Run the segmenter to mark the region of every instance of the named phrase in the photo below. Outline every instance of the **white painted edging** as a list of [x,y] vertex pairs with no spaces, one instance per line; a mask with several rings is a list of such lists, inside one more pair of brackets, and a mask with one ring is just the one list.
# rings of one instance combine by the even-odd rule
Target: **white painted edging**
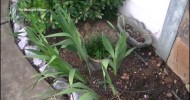
[[[28,49],[37,50],[38,50],[37,46],[31,45],[28,44],[29,40],[27,36],[27,33],[25,29],[24,24],[20,24],[15,21],[17,20],[12,20],[13,22],[13,32],[16,33],[14,32],[19,32],[17,39],[19,40],[18,45],[21,50],[23,50],[26,56],[30,56],[35,55],[34,53],[28,50]],[[41,73],[44,72],[45,69],[49,71],[52,72],[56,71],[55,70],[51,68],[47,69],[46,69],[47,67],[47,62],[41,59],[35,58],[33,58],[32,61],[33,64],[39,68],[39,70]],[[66,79],[62,78],[60,78],[53,83],[53,87],[57,90],[63,90],[67,88],[68,88],[69,84]],[[16,7],[18,0],[12,0],[11,10],[10,14],[12,15],[12,14],[16,14]],[[70,100],[79,100],[79,98],[81,95],[81,94],[73,92],[70,97]],[[19,18],[19,16],[15,15],[13,16],[16,16],[16,18]]]

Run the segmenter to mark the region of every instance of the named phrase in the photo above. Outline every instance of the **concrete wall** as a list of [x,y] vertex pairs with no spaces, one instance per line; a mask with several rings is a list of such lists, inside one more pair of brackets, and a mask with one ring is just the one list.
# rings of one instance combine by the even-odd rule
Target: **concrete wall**
[[152,33],[155,39],[158,39],[161,33],[167,11],[170,1],[171,0],[125,0],[124,4],[119,10],[120,13],[126,16],[132,17],[144,23],[147,29],[149,29]]

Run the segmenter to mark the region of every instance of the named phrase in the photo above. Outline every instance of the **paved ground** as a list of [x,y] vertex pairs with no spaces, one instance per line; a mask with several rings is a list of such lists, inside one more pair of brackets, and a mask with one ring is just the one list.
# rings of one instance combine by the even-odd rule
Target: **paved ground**
[[9,18],[7,17],[8,13],[8,4],[9,0],[1,0],[1,96],[1,100],[39,100],[39,98],[30,98],[42,92],[49,90],[53,90],[45,80],[41,81],[34,89],[27,92],[23,95],[22,94],[23,90],[33,82],[35,81],[35,79],[31,79],[30,77],[38,73],[36,71],[24,57],[22,53],[17,46],[14,41],[14,40],[13,36],[9,35],[12,33],[9,23],[6,23],[2,24],[4,22],[8,21]]

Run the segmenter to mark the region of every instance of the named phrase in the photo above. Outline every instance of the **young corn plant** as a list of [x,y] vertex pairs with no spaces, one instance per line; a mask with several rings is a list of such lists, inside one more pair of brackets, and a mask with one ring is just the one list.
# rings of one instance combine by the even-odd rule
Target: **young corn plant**
[[[59,55],[59,53],[56,47],[53,48],[51,45],[49,45],[46,39],[43,34],[39,32],[37,26],[33,25],[35,26],[33,28],[27,27],[26,30],[28,34],[27,34],[30,41],[34,43],[38,48],[40,50],[29,50],[35,54],[36,55],[31,56],[27,56],[29,57],[42,59],[46,61],[47,61],[47,62],[46,66],[54,68],[59,74],[59,76],[68,76],[70,71],[71,70],[73,69],[71,65],[64,61]],[[76,71],[76,73],[74,77],[75,79],[79,80],[84,83],[86,83],[86,81],[83,77],[79,72],[80,71]]]
[[64,40],[53,45],[56,46],[61,45],[61,48],[65,48],[70,50],[76,52],[81,59],[86,62],[87,66],[88,66],[89,72],[89,74],[91,69],[91,65],[88,60],[87,50],[86,52],[85,46],[81,38],[81,36],[78,30],[75,25],[75,24],[71,18],[63,8],[58,4],[56,4],[54,8],[56,10],[52,12],[52,16],[54,20],[55,19],[59,26],[62,30],[64,32],[58,33],[57,33],[46,36],[46,38],[53,37],[61,37],[61,36],[65,38]]
[[119,38],[118,42],[116,44],[114,49],[111,44],[111,43],[108,38],[104,35],[102,37],[103,44],[106,50],[108,51],[112,58],[109,63],[109,64],[112,68],[114,72],[115,76],[116,75],[121,64],[123,59],[132,52],[134,48],[132,48],[128,50],[127,49],[126,38],[126,34],[124,31],[122,34],[118,34]]
[[108,65],[110,61],[110,59],[103,59],[102,63],[102,67],[103,75],[105,83],[108,83],[111,88],[113,94],[116,95],[117,95],[117,92],[113,84],[112,85],[112,81],[107,70],[108,69]]

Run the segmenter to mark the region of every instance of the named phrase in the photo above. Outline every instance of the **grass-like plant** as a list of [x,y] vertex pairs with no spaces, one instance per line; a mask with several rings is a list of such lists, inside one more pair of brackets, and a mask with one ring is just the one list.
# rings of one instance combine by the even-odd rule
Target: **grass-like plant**
[[75,25],[75,24],[71,18],[63,8],[58,4],[56,4],[54,8],[54,11],[52,13],[53,19],[55,19],[58,23],[59,27],[61,28],[63,32],[59,33],[57,33],[46,36],[46,38],[53,37],[64,37],[66,38],[62,41],[58,43],[54,44],[54,46],[62,45],[61,46],[61,48],[65,48],[70,50],[76,52],[81,59],[86,62],[87,66],[88,66],[89,72],[89,74],[91,69],[92,69],[90,64],[88,60],[88,57],[86,49],[84,44],[81,38],[81,36],[78,30]]
[[[113,48],[112,44],[111,46],[111,42],[104,34],[102,37],[103,44],[105,48],[109,53],[112,58],[110,62],[109,63],[109,64],[112,68],[114,72],[115,76],[116,75],[121,64],[123,59],[132,52],[134,48],[128,49],[127,50],[126,37],[126,33],[124,32],[120,34],[118,32],[118,35],[119,39],[115,46],[115,48]],[[109,23],[110,25],[111,26],[115,29],[111,23]]]
[[110,55],[109,54],[106,50],[103,44],[101,35],[99,34],[88,38],[85,44],[85,47],[87,51],[87,54],[92,58],[97,59],[99,59],[97,60],[106,58]]
[[113,94],[116,95],[117,95],[117,92],[113,84],[112,85],[112,81],[107,70],[108,70],[108,64],[110,63],[110,59],[103,59],[102,63],[102,67],[103,75],[105,83],[108,83],[111,88]]
[[[30,56],[30,57],[43,59],[47,61],[47,66],[54,68],[56,71],[61,73],[60,76],[68,76],[71,69],[73,69],[71,65],[64,61],[59,55],[59,53],[56,47],[53,48],[51,45],[49,45],[45,37],[42,33],[40,33],[37,27],[37,26],[33,25],[35,26],[33,28],[29,27],[26,28],[26,30],[28,34],[27,34],[30,41],[34,43],[38,48],[40,50],[29,50],[36,54],[35,56]],[[86,81],[79,72],[80,71],[76,71],[75,77],[74,78],[79,80],[84,83],[86,83]]]
[[[59,92],[54,91],[50,94],[52,95],[47,95],[43,98],[48,98],[52,96],[55,96],[65,94],[69,94],[75,92],[79,93],[83,93],[79,100],[89,99],[94,100],[98,100],[99,97],[98,96],[94,91],[84,84],[86,84],[86,81],[79,72],[79,71],[73,68],[72,67],[72,66],[63,60],[59,55],[58,51],[55,46],[54,48],[50,45],[48,43],[45,37],[42,33],[39,33],[37,26],[33,25],[36,26],[32,28],[28,27],[26,28],[28,35],[29,40],[30,40],[40,49],[38,50],[29,50],[36,54],[37,55],[29,56],[27,57],[38,58],[43,59],[47,61],[47,63],[46,65],[55,69],[57,71],[55,72],[50,72],[46,70],[40,74],[39,74],[34,77],[39,77],[37,81],[33,84],[33,88],[40,80],[47,78],[48,77],[55,77],[53,78],[62,77],[68,77],[69,83],[70,83],[68,88],[64,90]],[[44,96],[44,94],[41,94],[37,96]],[[80,81],[79,82],[75,81],[76,79]],[[43,75],[43,77],[40,76]]]

